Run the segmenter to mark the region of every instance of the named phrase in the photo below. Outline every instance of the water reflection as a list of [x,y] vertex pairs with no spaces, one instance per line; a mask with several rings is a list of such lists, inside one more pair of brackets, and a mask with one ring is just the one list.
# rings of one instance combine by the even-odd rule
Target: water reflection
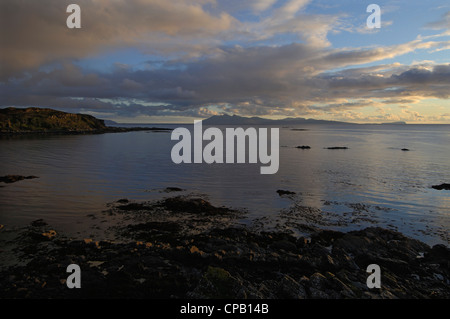
[[[449,242],[450,212],[449,192],[432,190],[431,185],[450,181],[450,126],[380,126],[372,125],[333,126],[311,125],[302,127],[308,130],[294,131],[290,128],[280,128],[280,168],[276,175],[260,175],[260,164],[173,164],[170,157],[170,151],[175,142],[170,140],[170,134],[139,132],[95,135],[1,138],[0,176],[9,174],[36,175],[41,178],[4,185],[0,190],[0,224],[24,225],[40,217],[69,229],[88,214],[102,211],[107,203],[122,198],[137,200],[149,200],[163,196],[158,190],[171,186],[181,187],[189,192],[206,194],[214,204],[247,209],[249,219],[276,215],[294,205],[314,207],[342,218],[341,229],[362,225],[365,217],[384,226],[395,226],[401,231],[430,243]],[[280,197],[275,191],[279,189],[286,189],[297,193],[292,198]],[[331,146],[347,146],[348,150],[327,150]],[[312,148],[307,150],[296,149],[297,145],[308,145]],[[409,148],[410,152],[403,152],[400,148]],[[430,229],[440,233],[437,237]],[[358,203],[366,205],[357,208]]]

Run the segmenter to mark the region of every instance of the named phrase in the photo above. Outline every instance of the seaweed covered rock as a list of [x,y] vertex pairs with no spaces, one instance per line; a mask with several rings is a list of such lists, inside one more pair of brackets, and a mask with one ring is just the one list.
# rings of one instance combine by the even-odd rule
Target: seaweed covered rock
[[[252,298],[280,298],[285,299],[324,298],[450,298],[450,249],[443,245],[429,246],[395,231],[374,227],[348,232],[319,230],[312,234],[310,240],[280,231],[255,231],[250,227],[233,221],[226,208],[214,206],[202,198],[175,197],[152,203],[143,203],[143,211],[118,211],[129,223],[116,226],[117,240],[109,241],[92,239],[78,240],[68,238],[42,220],[37,220],[19,235],[19,252],[24,259],[21,264],[1,269],[0,298]],[[78,264],[82,272],[82,289],[68,289],[65,281],[67,277],[66,268],[69,264]],[[378,264],[381,270],[382,289],[372,289],[367,286],[367,267],[371,264]]]

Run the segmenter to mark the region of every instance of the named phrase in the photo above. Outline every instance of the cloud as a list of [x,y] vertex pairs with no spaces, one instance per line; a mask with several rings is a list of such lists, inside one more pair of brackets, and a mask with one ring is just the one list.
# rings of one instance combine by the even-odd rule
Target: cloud
[[257,0],[255,1],[251,1],[253,10],[258,13],[264,11],[268,9],[272,6],[278,1],[276,0]]
[[[351,51],[323,50],[304,44],[292,44],[278,47],[227,48],[223,50],[221,55],[182,63],[183,67],[172,64],[170,70],[164,67],[147,70],[135,70],[122,66],[108,73],[90,72],[70,63],[65,63],[50,71],[36,71],[21,81],[10,81],[0,87],[0,105],[32,105],[100,110],[117,112],[123,115],[142,114],[160,115],[173,114],[183,115],[208,114],[199,110],[208,110],[212,106],[221,106],[223,111],[238,112],[242,115],[300,115],[344,111],[395,104],[409,105],[427,97],[449,99],[450,64],[420,64],[409,66],[396,63],[328,72],[333,68],[363,63],[406,51],[395,47]],[[413,47],[421,47],[415,41]]]
[[430,29],[439,30],[445,29],[450,30],[450,11],[448,11],[442,15],[441,19],[438,20],[427,24],[425,27]]
[[281,34],[291,34],[296,36],[303,41],[311,45],[319,47],[326,47],[330,45],[326,35],[338,24],[341,15],[332,15],[312,14],[303,12],[311,1],[309,0],[289,0],[279,7],[273,10],[272,14],[256,22],[244,23],[249,39],[255,39],[260,40],[265,39],[269,39]]
[[310,0],[289,0],[282,6],[275,11],[273,15],[273,19],[276,20],[282,20],[291,19],[302,9],[309,3],[312,1]]
[[2,50],[0,61],[2,67],[0,79],[12,75],[16,72],[36,67],[42,64],[49,62],[81,58],[114,48],[132,45],[137,46],[148,46],[156,44],[162,46],[172,38],[181,36],[194,42],[198,39],[213,37],[230,28],[237,21],[225,12],[215,15],[206,12],[202,6],[206,1],[193,1],[183,0],[177,1],[155,0],[80,0],[76,2],[81,8],[81,29],[68,29],[66,25],[67,14],[66,7],[72,2],[67,0],[13,1],[0,1],[1,22],[0,35],[0,46]]
[[356,32],[362,34],[371,34],[380,32],[382,27],[383,28],[385,28],[390,26],[393,25],[393,21],[382,21],[381,28],[373,28],[369,28],[366,23],[363,24],[358,27],[354,28],[347,28],[346,31],[351,32]]
[[[308,43],[320,46],[328,46],[327,34],[332,29],[338,18],[333,16],[300,14],[310,1],[304,0],[290,0],[273,10],[271,14],[255,22],[239,21],[228,13],[219,9],[207,11],[206,6],[222,6],[214,1],[192,0],[169,1],[165,0],[80,0],[76,3],[81,7],[81,29],[71,30],[66,27],[66,6],[72,2],[68,0],[27,0],[21,1],[5,0],[0,3],[0,12],[2,12],[0,31],[0,45],[2,49],[0,57],[0,81],[13,76],[21,76],[20,72],[31,70],[46,64],[92,57],[115,49],[134,47],[148,55],[163,55],[167,58],[188,59],[220,54],[222,42],[238,40],[248,42],[266,40],[285,33],[294,34]],[[249,4],[259,10],[265,10],[275,5],[275,0],[257,0]]]

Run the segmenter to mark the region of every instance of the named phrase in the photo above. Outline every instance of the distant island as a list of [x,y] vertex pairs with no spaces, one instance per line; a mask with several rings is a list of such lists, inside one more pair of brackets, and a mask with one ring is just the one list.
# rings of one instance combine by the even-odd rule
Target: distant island
[[403,121],[395,121],[397,122],[393,122],[379,123],[382,125],[406,125],[407,123]]
[[276,120],[262,118],[260,117],[243,117],[235,115],[230,116],[230,115],[225,114],[223,115],[215,115],[203,121],[203,125],[290,125],[313,124],[337,124],[348,124],[350,123],[334,121],[319,120],[300,118],[288,118]]
[[[293,125],[316,124],[353,124],[357,125],[356,123],[352,123],[339,121],[321,120],[301,118],[288,118],[275,120],[271,119],[267,119],[259,117],[243,117],[235,115],[229,115],[225,114],[223,115],[215,115],[203,121],[203,125],[279,125],[286,126]],[[377,123],[381,125],[396,124],[407,124],[404,122],[395,122],[391,123]]]
[[107,126],[104,120],[98,119],[91,115],[68,113],[47,108],[39,108],[35,107],[25,108],[16,108],[11,107],[0,109],[0,135],[23,134],[86,134],[111,133],[135,131],[169,131],[173,129],[160,128],[138,127],[127,128],[121,127],[115,127]]

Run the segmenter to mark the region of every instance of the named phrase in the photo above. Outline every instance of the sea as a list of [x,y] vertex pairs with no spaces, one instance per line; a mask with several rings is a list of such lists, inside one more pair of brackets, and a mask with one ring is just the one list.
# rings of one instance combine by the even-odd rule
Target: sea
[[[154,201],[169,196],[195,196],[205,198],[214,205],[243,210],[239,222],[249,227],[286,230],[296,235],[305,235],[313,228],[349,231],[372,227],[382,227],[395,230],[431,245],[438,244],[450,245],[450,190],[433,190],[432,186],[450,182],[450,125],[388,124],[307,124],[303,125],[279,127],[279,171],[275,174],[260,174],[261,163],[251,164],[174,164],[171,158],[172,147],[179,141],[171,141],[171,132],[145,131],[83,135],[70,135],[12,136],[0,138],[0,175],[32,175],[40,177],[8,184],[0,182],[0,224],[7,229],[19,229],[40,218],[59,231],[81,237],[91,236],[110,225],[104,212],[117,200],[125,198],[133,202]],[[148,125],[148,126],[174,128],[182,126],[192,129],[192,125]],[[166,192],[167,187],[181,188],[180,192]],[[347,149],[327,149],[331,147],[342,147]],[[296,146],[310,146],[302,150]],[[279,193],[279,189],[290,193]]]

